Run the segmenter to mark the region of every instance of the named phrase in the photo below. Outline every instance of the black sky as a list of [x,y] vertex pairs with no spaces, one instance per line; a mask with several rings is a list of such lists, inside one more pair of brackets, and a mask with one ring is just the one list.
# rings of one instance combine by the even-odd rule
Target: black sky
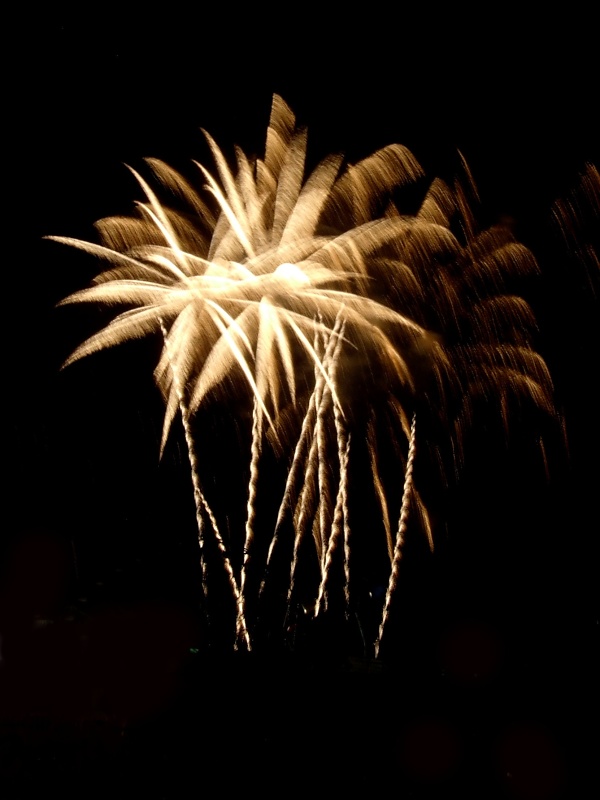
[[[156,157],[185,170],[194,158],[207,163],[208,155],[200,128],[206,129],[227,153],[238,143],[248,152],[261,153],[273,93],[280,93],[309,131],[309,156],[315,161],[336,150],[355,161],[394,141],[409,146],[431,176],[450,177],[460,150],[472,170],[488,221],[511,217],[518,233],[548,265],[535,295],[542,325],[542,345],[570,415],[575,463],[568,484],[592,489],[597,475],[595,456],[598,428],[595,418],[595,335],[598,306],[582,265],[556,255],[556,241],[547,235],[553,201],[570,193],[586,164],[595,162],[599,129],[595,99],[598,71],[589,18],[574,11],[538,14],[497,6],[480,15],[450,7],[441,11],[400,6],[384,14],[316,12],[304,8],[276,16],[268,9],[163,9],[156,14],[45,10],[16,29],[8,86],[9,179],[12,204],[7,215],[10,264],[8,269],[10,418],[11,514],[16,530],[35,522],[60,524],[61,488],[45,476],[57,456],[66,475],[81,476],[74,493],[80,512],[112,486],[125,494],[117,474],[91,489],[68,454],[53,421],[57,413],[72,422],[76,414],[87,435],[101,440],[110,423],[133,440],[131,452],[143,453],[120,467],[123,481],[139,474],[140,506],[144,503],[145,462],[159,434],[146,419],[154,413],[153,400],[143,402],[147,364],[141,364],[128,419],[110,383],[110,367],[100,356],[93,370],[94,398],[76,400],[76,377],[57,378],[59,365],[76,343],[55,303],[93,278],[93,266],[43,240],[44,235],[93,236],[92,223],[104,216],[130,211],[137,187],[124,164],[137,168],[145,157]],[[75,321],[90,333],[96,320],[83,316]],[[48,520],[48,504],[58,503],[58,520]],[[107,417],[95,430],[85,421]],[[69,436],[78,440],[77,425],[71,425]],[[136,413],[136,402],[151,406]]]
[[[336,150],[354,161],[393,141],[408,145],[431,176],[450,177],[460,150],[472,170],[488,221],[513,217],[518,235],[545,255],[555,246],[546,236],[553,201],[569,194],[586,164],[597,159],[598,125],[594,99],[598,76],[589,18],[575,10],[539,15],[500,5],[481,16],[454,7],[434,12],[401,5],[384,14],[299,10],[276,16],[261,7],[243,11],[195,7],[182,13],[175,5],[156,13],[45,10],[16,29],[7,88],[8,175],[11,204],[6,217],[9,249],[17,254],[8,271],[15,346],[12,350],[19,375],[28,376],[32,342],[45,353],[44,327],[54,320],[53,303],[91,279],[73,259],[58,257],[43,235],[91,236],[93,223],[103,216],[130,211],[137,187],[125,164],[138,168],[145,157],[156,157],[183,169],[209,158],[200,128],[206,129],[226,152],[239,143],[247,152],[261,153],[273,93],[280,93],[309,131],[309,154],[314,161]],[[553,281],[546,281],[544,292],[563,282],[562,309],[541,308],[553,332],[579,321],[578,302],[591,303],[578,289],[585,277],[554,264]],[[561,347],[576,337],[576,329],[557,343]],[[577,361],[584,367],[587,350]]]
[[24,169],[31,169],[46,205],[56,213],[56,200],[81,206],[82,196],[114,196],[105,167],[154,155],[193,158],[200,146],[199,126],[209,130],[221,143],[238,143],[251,149],[260,149],[271,96],[279,92],[308,126],[316,152],[340,150],[354,160],[393,140],[402,142],[435,168],[456,148],[464,153],[492,202],[510,212],[524,212],[533,202],[545,202],[564,186],[596,143],[594,52],[586,18],[563,14],[526,17],[497,9],[484,19],[472,19],[447,8],[441,15],[400,8],[393,14],[370,17],[293,13],[273,21],[266,11],[205,12],[136,17],[59,14],[26,28],[18,71],[16,132],[25,120]]
[[[154,462],[160,429],[160,402],[152,388],[151,363],[136,352],[135,362],[104,355],[70,375],[57,373],[61,362],[75,345],[73,330],[93,332],[96,316],[61,317],[54,307],[63,296],[90,283],[93,266],[41,239],[49,234],[90,238],[96,219],[129,210],[137,189],[124,164],[137,167],[145,157],[156,157],[181,168],[208,158],[200,128],[205,128],[225,151],[237,144],[260,155],[273,94],[279,93],[309,130],[309,155],[316,160],[336,150],[355,161],[394,141],[408,146],[431,175],[449,173],[459,150],[471,167],[489,221],[508,215],[545,268],[542,286],[533,292],[542,327],[541,342],[566,411],[572,461],[559,465],[555,483],[528,496],[518,469],[505,482],[515,495],[492,513],[487,505],[500,499],[481,475],[471,475],[458,521],[457,541],[440,568],[435,599],[459,617],[479,602],[503,630],[517,627],[507,641],[530,657],[537,641],[544,654],[527,669],[548,669],[541,683],[550,693],[562,671],[572,681],[584,676],[574,702],[585,702],[582,685],[591,685],[590,653],[597,638],[597,566],[599,453],[597,332],[600,297],[589,289],[600,284],[572,253],[564,253],[548,233],[553,201],[569,195],[586,163],[598,163],[598,57],[591,11],[544,7],[536,13],[503,5],[435,8],[397,4],[377,14],[359,5],[339,11],[287,7],[170,5],[69,12],[48,6],[22,19],[6,34],[11,56],[5,77],[4,126],[8,141],[3,172],[9,180],[5,228],[6,394],[9,406],[4,453],[6,498],[2,556],[8,558],[2,591],[9,599],[16,580],[10,569],[20,538],[40,529],[80,548],[77,581],[102,598],[169,597],[187,602],[194,590],[193,545],[175,524],[193,522],[191,497],[178,483],[185,455],[175,451],[161,470]],[[564,687],[559,692],[564,720],[577,720]],[[35,596],[34,571],[27,569],[23,592]],[[420,619],[438,618],[429,605]],[[162,569],[162,588],[150,585]]]

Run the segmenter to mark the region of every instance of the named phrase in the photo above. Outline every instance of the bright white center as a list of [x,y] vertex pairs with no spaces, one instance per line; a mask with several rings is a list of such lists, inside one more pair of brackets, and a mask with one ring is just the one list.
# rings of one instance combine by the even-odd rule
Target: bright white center
[[309,277],[297,266],[291,263],[281,263],[275,270],[274,274],[289,282],[305,285],[310,283]]

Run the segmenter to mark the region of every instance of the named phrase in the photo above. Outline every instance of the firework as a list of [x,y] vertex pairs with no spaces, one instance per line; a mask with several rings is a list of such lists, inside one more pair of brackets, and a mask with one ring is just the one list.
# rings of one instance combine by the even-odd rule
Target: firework
[[[535,318],[526,301],[511,290],[516,280],[537,271],[535,259],[502,224],[479,232],[473,210],[478,195],[465,163],[462,179],[450,185],[436,178],[428,187],[416,212],[407,215],[399,205],[402,189],[423,184],[426,177],[413,155],[401,145],[389,145],[353,166],[332,155],[306,175],[307,134],[283,100],[274,96],[263,158],[252,158],[236,148],[233,166],[206,131],[205,136],[216,166],[216,175],[198,163],[201,190],[161,161],[146,161],[157,188],[134,170],[144,197],[131,217],[113,217],[97,222],[99,242],[50,237],[86,251],[109,265],[92,286],[68,296],[62,304],[91,303],[115,307],[113,321],[74,350],[65,365],[133,338],[157,335],[163,347],[154,375],[165,400],[162,451],[178,414],[183,424],[192,473],[204,592],[209,598],[212,578],[206,537],[212,536],[236,606],[231,625],[231,645],[251,649],[267,628],[283,629],[299,607],[310,616],[329,614],[343,623],[354,613],[362,586],[387,583],[378,629],[367,633],[377,656],[385,635],[411,517],[433,549],[434,536],[428,508],[415,476],[415,461],[441,466],[437,480],[447,484],[465,459],[465,435],[491,407],[508,433],[515,405],[553,417],[552,386],[546,365],[535,349]],[[230,531],[211,509],[202,486],[207,456],[198,449],[198,429],[210,400],[234,397],[247,414],[248,474],[244,531]],[[286,476],[280,495],[262,504],[260,494],[272,490],[261,477],[267,460]]]

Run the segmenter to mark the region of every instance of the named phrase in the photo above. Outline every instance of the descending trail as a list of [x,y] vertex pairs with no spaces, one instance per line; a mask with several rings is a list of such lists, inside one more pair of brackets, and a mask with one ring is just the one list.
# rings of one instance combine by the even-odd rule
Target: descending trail
[[218,545],[218,549],[222,556],[224,566],[237,609],[236,634],[243,639],[248,650],[252,649],[245,619],[244,607],[229,557],[215,517],[205,497],[200,484],[196,447],[191,429],[188,406],[185,398],[185,394],[178,373],[176,359],[170,354],[169,336],[163,322],[159,320],[165,346],[171,366],[173,382],[175,386],[179,404],[187,448],[187,452],[190,463],[194,497],[200,554],[203,592],[206,598],[208,590],[208,580],[205,548],[206,544],[205,527],[205,514],[209,520]]
[[375,657],[378,658],[381,643],[390,612],[392,597],[397,586],[404,547],[408,521],[412,498],[413,484],[413,471],[416,452],[416,415],[413,415],[408,455],[403,488],[401,512],[396,537],[394,552],[389,580],[385,598],[383,614],[375,646]]

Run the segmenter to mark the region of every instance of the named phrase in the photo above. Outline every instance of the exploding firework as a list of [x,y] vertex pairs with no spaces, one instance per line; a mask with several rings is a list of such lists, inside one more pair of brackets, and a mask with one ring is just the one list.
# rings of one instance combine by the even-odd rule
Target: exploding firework
[[[434,533],[429,502],[432,493],[419,476],[443,486],[454,479],[467,454],[466,438],[481,416],[496,418],[507,434],[513,418],[530,413],[553,419],[552,383],[546,364],[535,348],[536,323],[532,310],[514,288],[519,280],[538,271],[534,257],[502,224],[480,231],[476,222],[477,192],[466,164],[453,184],[436,179],[424,188],[418,208],[409,214],[402,210],[402,190],[426,185],[424,171],[404,146],[390,145],[352,166],[332,155],[306,174],[307,135],[281,97],[274,96],[263,158],[250,158],[238,148],[231,162],[205,131],[217,173],[197,163],[201,190],[160,160],[147,160],[154,182],[133,171],[144,195],[133,216],[108,218],[97,223],[99,242],[50,237],[88,252],[109,265],[90,286],[67,297],[62,304],[91,303],[115,307],[113,321],[74,350],[65,365],[137,337],[156,336],[162,346],[154,376],[165,400],[162,451],[178,416],[183,425],[192,475],[205,607],[210,615],[213,587],[226,584],[231,611],[218,611],[234,648],[251,649],[266,638],[284,636],[299,608],[310,618],[356,619],[368,651],[378,655],[387,629],[408,533],[419,532],[433,549]],[[245,497],[230,500],[246,507],[244,530],[233,530],[218,514],[205,487],[210,458],[201,448],[202,431],[216,400],[229,409],[235,397],[235,425],[246,423],[239,446],[247,448]],[[383,585],[378,624],[369,628],[358,612],[363,594]],[[533,431],[544,462],[544,438]]]

